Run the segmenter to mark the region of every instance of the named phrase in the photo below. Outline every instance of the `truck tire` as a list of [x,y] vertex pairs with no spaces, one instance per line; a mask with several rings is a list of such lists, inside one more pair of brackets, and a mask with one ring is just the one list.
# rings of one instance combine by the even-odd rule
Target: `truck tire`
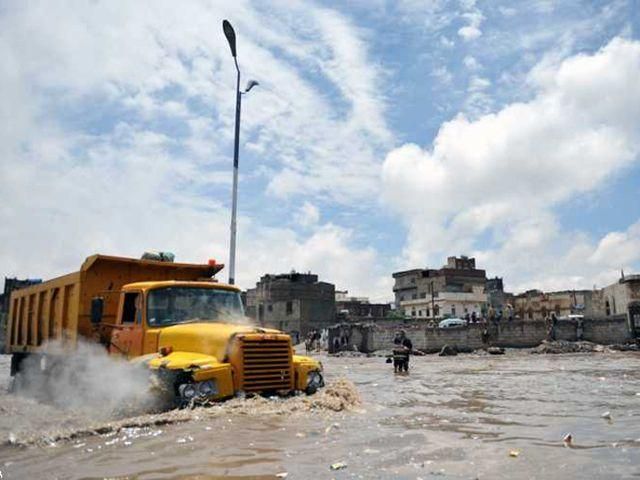
[[13,377],[20,371],[23,360],[29,355],[25,353],[13,353],[11,359],[10,372],[10,376]]

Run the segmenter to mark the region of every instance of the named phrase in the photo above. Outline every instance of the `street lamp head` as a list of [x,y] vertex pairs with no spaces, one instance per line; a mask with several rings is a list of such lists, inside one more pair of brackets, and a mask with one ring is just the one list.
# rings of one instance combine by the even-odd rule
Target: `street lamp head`
[[233,57],[236,58],[236,39],[235,32],[232,26],[229,21],[223,19],[223,30],[226,37],[228,41],[231,51]]
[[258,86],[259,86],[259,82],[255,80],[249,80],[245,89],[243,93],[248,93],[253,87]]

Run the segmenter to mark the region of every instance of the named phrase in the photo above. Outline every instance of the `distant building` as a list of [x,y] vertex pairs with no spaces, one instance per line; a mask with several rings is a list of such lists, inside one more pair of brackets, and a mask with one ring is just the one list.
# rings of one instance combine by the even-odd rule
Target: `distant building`
[[415,269],[393,273],[395,283],[393,289],[395,296],[395,305],[397,310],[407,316],[422,319],[449,317],[460,317],[470,314],[482,315],[486,307],[487,301],[486,285],[487,281],[485,270],[477,269],[474,258],[462,257],[448,257],[446,265],[439,269]]
[[247,315],[256,320],[259,325],[278,329],[294,335],[304,336],[311,330],[317,328],[325,328],[335,323],[336,314],[335,299],[335,288],[333,284],[319,281],[317,274],[292,272],[287,274],[269,274],[262,276],[255,289],[248,289],[246,297],[246,307]]
[[529,320],[541,320],[549,317],[553,312],[558,317],[573,315],[583,315],[587,317],[600,316],[602,311],[602,290],[571,290],[551,292],[545,292],[538,290],[529,290],[513,297],[513,303],[515,314],[522,319]]
[[383,303],[382,304],[370,303],[368,297],[360,297],[348,296],[348,291],[336,291],[336,309],[338,320],[357,321],[364,321],[369,318],[385,318],[391,309],[391,305]]
[[514,315],[513,308],[514,295],[504,291],[503,279],[497,276],[493,278],[487,279],[486,285],[486,289],[488,306],[493,308],[497,314],[503,313],[502,314],[507,317]]
[[640,334],[640,274],[626,275],[623,272],[618,282],[606,287],[602,290],[603,300],[603,308],[602,313],[606,316],[610,316],[620,314],[627,314],[630,322],[630,326],[636,334]]

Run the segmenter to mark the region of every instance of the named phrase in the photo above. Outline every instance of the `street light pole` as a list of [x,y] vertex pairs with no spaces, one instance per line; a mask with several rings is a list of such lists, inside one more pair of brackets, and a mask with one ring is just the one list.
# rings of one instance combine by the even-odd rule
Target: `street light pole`
[[236,92],[235,132],[234,147],[233,179],[232,196],[232,207],[230,231],[229,282],[232,286],[235,282],[235,263],[236,241],[237,192],[238,180],[239,148],[239,138],[240,116],[241,105],[240,82],[240,72],[237,61],[236,46],[236,38],[234,29],[227,20],[223,20],[223,31],[229,44],[234,61],[237,73]]
[[229,284],[233,285],[235,282],[235,266],[236,244],[236,236],[237,228],[236,224],[237,210],[238,169],[239,167],[239,145],[240,123],[241,104],[240,79],[240,72],[238,66],[236,56],[234,60],[237,72],[236,95],[235,129],[234,152],[233,175],[232,200],[231,228],[230,247],[229,274]]
[[235,128],[234,151],[233,175],[232,198],[232,207],[230,233],[229,279],[229,284],[233,285],[235,281],[236,234],[237,230],[236,220],[237,214],[237,197],[238,184],[239,150],[240,120],[241,104],[241,95],[250,91],[253,87],[258,85],[258,82],[251,80],[243,93],[240,89],[240,72],[237,60],[236,43],[236,38],[234,29],[227,20],[223,20],[223,31],[230,47],[237,73],[236,94]]

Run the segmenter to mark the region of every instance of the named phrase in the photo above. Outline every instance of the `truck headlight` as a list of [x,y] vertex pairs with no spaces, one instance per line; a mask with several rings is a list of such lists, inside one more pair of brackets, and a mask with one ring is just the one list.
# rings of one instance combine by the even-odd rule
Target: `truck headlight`
[[208,397],[213,396],[217,394],[217,388],[215,382],[212,380],[206,380],[208,381],[199,382],[197,385],[198,395],[204,397]]
[[322,375],[319,371],[311,371],[307,373],[307,385],[305,391],[306,393],[311,394],[315,393],[318,388],[324,387],[324,381]]
[[197,394],[197,390],[195,385],[190,383],[187,383],[180,385],[178,389],[180,396],[185,400],[189,400],[193,399],[196,395]]

